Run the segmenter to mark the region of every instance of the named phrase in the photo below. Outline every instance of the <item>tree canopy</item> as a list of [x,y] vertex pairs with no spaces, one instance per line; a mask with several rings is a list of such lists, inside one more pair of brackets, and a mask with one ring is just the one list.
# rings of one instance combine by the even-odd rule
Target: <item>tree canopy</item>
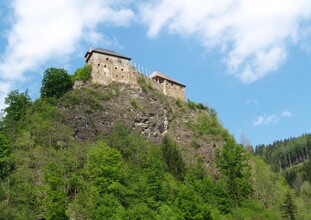
[[44,73],[44,75],[42,81],[42,86],[40,90],[41,96],[43,98],[50,98],[55,97],[53,98],[58,98],[62,96],[68,91],[72,88],[73,82],[72,84],[71,78],[66,70],[62,69],[52,68],[48,68]]

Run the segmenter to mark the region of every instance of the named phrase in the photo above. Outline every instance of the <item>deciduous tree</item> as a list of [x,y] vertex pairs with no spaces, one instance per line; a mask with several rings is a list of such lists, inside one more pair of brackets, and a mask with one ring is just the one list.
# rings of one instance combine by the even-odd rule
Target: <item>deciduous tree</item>
[[225,182],[230,195],[231,195],[235,205],[239,205],[242,201],[248,197],[251,191],[251,184],[249,179],[250,177],[250,168],[247,161],[247,158],[242,146],[237,144],[231,139],[224,145],[222,150],[217,153],[216,162],[218,168]]
[[62,96],[72,87],[72,83],[71,78],[68,74],[66,70],[62,69],[52,68],[48,68],[44,73],[43,79],[42,82],[42,86],[40,90],[41,96],[42,97],[46,98],[50,98],[55,97],[53,98],[58,98]]

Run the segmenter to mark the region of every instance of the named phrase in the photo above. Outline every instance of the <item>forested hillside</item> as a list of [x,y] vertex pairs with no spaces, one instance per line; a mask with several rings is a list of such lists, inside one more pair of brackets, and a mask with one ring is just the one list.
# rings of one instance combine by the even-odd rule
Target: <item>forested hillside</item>
[[311,149],[311,134],[304,134],[299,137],[276,141],[272,144],[266,145],[260,145],[256,147],[255,154],[260,155],[264,160],[276,173],[281,174],[285,178],[287,183],[291,188],[295,190],[295,194],[299,197],[298,203],[305,202],[310,203],[311,191],[311,163],[310,159]]
[[[260,156],[247,153],[222,126],[217,117],[216,111],[209,107],[189,101],[187,103],[167,97],[155,90],[145,78],[140,79],[138,88],[120,84],[105,86],[88,84],[91,70],[87,67],[79,69],[72,77],[63,69],[51,68],[45,71],[40,92],[41,96],[32,102],[27,92],[13,91],[8,94],[0,128],[0,219],[166,219],[311,219],[310,198],[296,193],[281,174],[273,172]],[[74,80],[83,80],[86,84],[78,89],[72,89]]]
[[266,145],[260,145],[255,148],[255,153],[261,156],[267,163],[271,165],[274,171],[278,171],[282,169],[288,168],[301,163],[309,159],[310,154],[311,150],[311,134],[305,134],[301,136],[296,138],[291,138],[280,141],[276,141],[272,144]]

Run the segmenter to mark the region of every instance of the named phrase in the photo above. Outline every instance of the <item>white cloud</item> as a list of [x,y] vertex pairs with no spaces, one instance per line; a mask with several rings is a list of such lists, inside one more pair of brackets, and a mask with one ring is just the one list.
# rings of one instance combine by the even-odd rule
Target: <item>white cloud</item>
[[163,0],[150,3],[145,3],[141,8],[141,12],[144,23],[148,26],[148,35],[155,38],[161,30],[167,30],[171,33],[186,36],[195,36],[208,48],[220,48],[224,54],[224,60],[230,73],[245,83],[250,83],[255,81],[278,69],[281,64],[287,59],[288,53],[288,46],[299,42],[301,33],[306,33],[304,24],[310,19],[311,13],[311,1],[307,0],[213,0],[181,0],[177,1],[173,0]]
[[292,113],[288,111],[286,111],[286,110],[282,112],[281,115],[283,117],[291,117],[292,115]]
[[279,116],[272,114],[268,115],[266,114],[259,116],[256,117],[254,121],[253,119],[253,126],[266,125],[270,124],[274,124],[278,122],[282,118],[288,118],[292,116],[292,113],[286,110],[284,110]]
[[43,64],[50,59],[61,59],[75,52],[81,42],[95,43],[101,40],[109,43],[106,38],[97,31],[98,24],[115,25],[128,25],[133,17],[134,13],[123,4],[121,0],[108,1],[104,0],[90,0],[86,1],[80,0],[14,0],[11,6],[14,13],[12,28],[7,35],[8,45],[3,55],[0,60],[0,77],[6,81],[23,80],[25,77],[25,72],[36,68]]
[[12,89],[12,87],[11,83],[7,82],[0,81],[0,113],[2,109],[3,110],[6,106],[4,103],[5,97],[6,97],[8,92]]
[[277,116],[273,114],[271,115],[265,115],[267,114],[259,116],[254,120],[253,124],[254,126],[265,125],[277,123],[279,120]]

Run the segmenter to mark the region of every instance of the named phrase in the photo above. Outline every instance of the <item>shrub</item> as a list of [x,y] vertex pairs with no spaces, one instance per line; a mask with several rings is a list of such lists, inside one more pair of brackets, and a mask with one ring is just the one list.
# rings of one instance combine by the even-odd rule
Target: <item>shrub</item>
[[183,101],[179,98],[177,98],[176,103],[179,108],[181,108],[185,105],[183,105]]
[[189,108],[195,110],[193,109],[205,110],[209,111],[209,108],[201,103],[196,103],[188,99],[187,104],[188,102],[188,106]]
[[138,83],[143,90],[146,91],[149,89],[149,90],[152,89],[152,83],[151,81],[146,79],[144,76],[140,76],[137,81],[138,81]]
[[196,107],[196,103],[188,99],[188,102],[187,103],[189,108],[194,110]]
[[91,65],[87,64],[82,68],[77,69],[73,76],[72,77],[72,81],[80,80],[85,81],[89,80],[91,77],[91,72],[92,68]]
[[137,109],[138,107],[138,103],[136,98],[132,98],[130,102],[130,104],[131,104],[133,108]]

